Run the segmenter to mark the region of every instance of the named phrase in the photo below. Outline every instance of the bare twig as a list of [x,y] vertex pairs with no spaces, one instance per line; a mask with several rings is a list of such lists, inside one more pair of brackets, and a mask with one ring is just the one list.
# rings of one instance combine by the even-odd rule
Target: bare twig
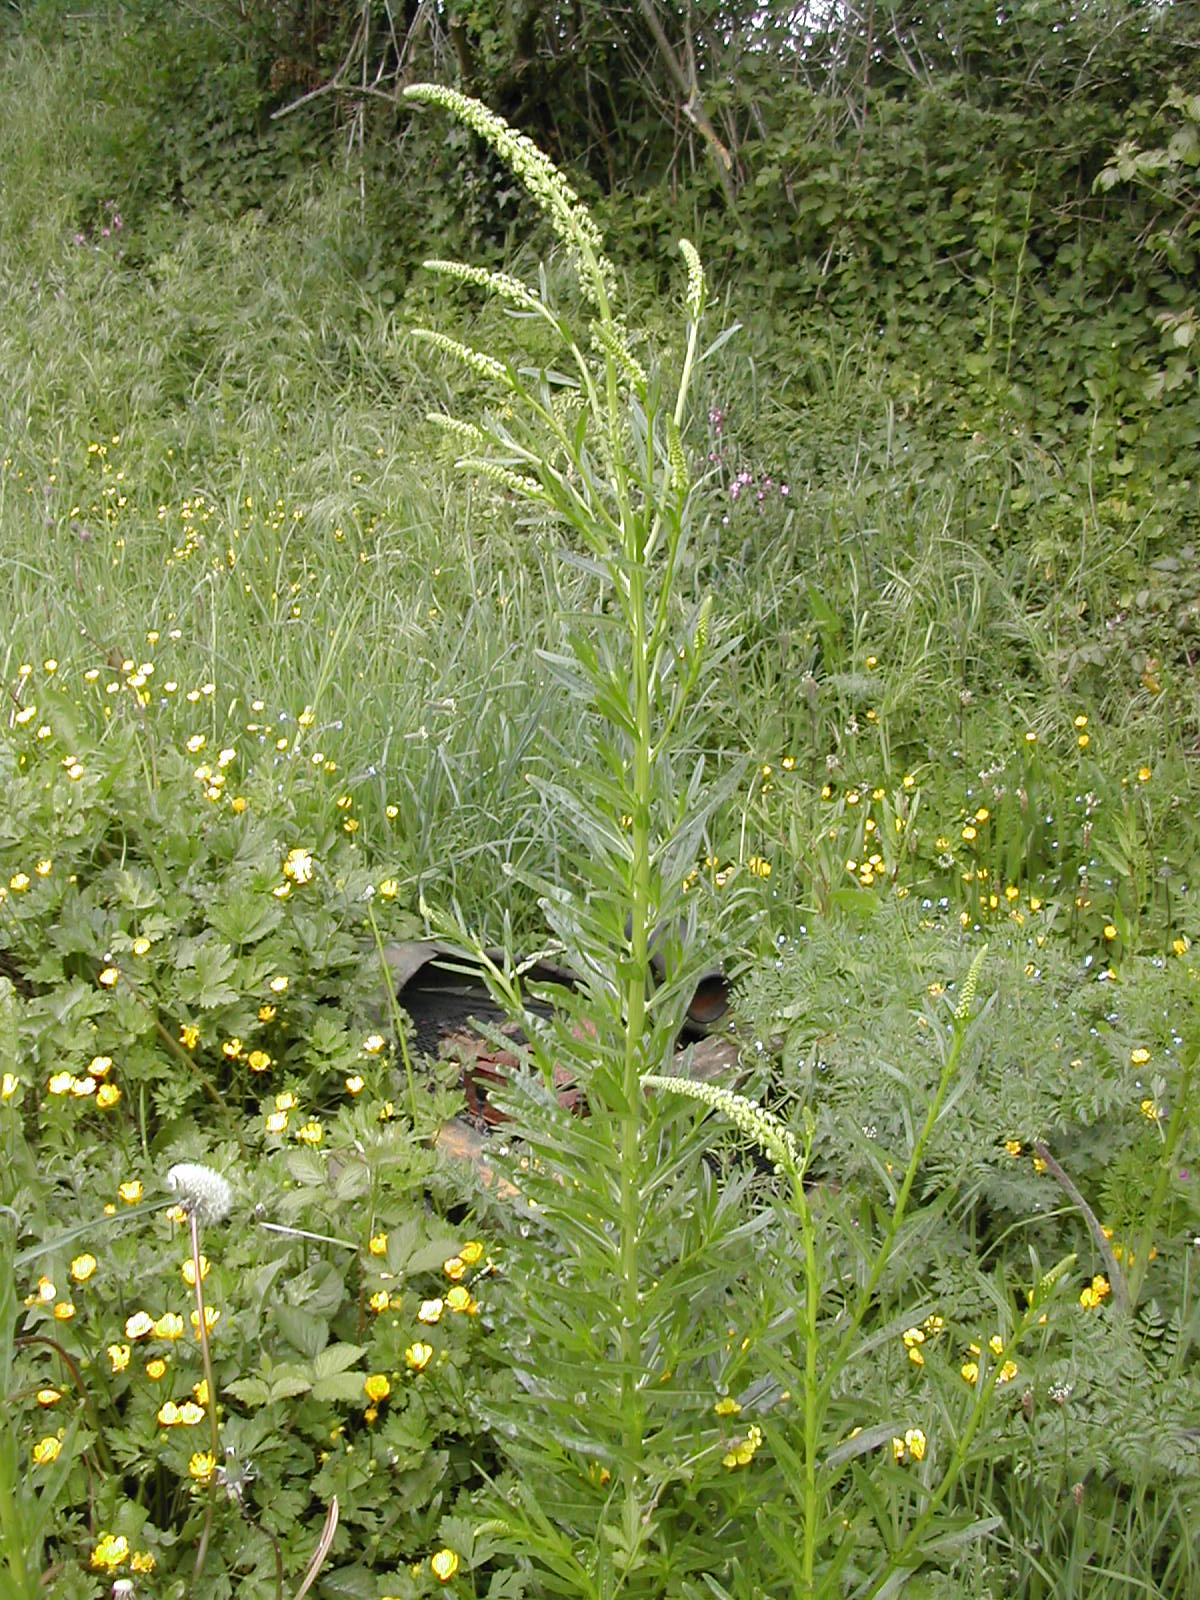
[[338,1522],[339,1506],[335,1495],[331,1500],[320,1538],[306,1569],[299,1588],[296,1593],[295,1600],[302,1600],[315,1581],[321,1567],[334,1539]]
[[1123,1319],[1129,1312],[1128,1297],[1124,1277],[1112,1249],[1111,1244],[1091,1207],[1065,1171],[1042,1142],[1036,1142],[1032,1148],[1083,1216],[1093,1240],[1105,1263],[1112,1291],[1114,1309]]

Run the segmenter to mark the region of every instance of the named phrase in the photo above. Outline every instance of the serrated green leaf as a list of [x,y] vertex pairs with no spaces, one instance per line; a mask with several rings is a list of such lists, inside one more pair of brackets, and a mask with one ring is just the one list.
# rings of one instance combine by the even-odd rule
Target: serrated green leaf
[[323,1379],[345,1371],[359,1361],[365,1352],[365,1347],[343,1343],[335,1343],[318,1352],[312,1363],[312,1373],[314,1380]]

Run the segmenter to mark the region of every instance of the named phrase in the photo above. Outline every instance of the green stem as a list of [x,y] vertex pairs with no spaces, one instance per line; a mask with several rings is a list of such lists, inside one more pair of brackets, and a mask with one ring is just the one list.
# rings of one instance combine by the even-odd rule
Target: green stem
[[[982,1387],[977,1393],[976,1403],[940,1482],[929,1496],[921,1513],[910,1529],[908,1535],[868,1590],[863,1593],[862,1600],[870,1600],[880,1592],[894,1575],[912,1564],[916,1549],[938,1510],[956,1483],[966,1462],[973,1441],[990,1410],[990,1404],[1004,1364],[998,1359],[993,1364]],[[1014,1333],[1005,1355],[1017,1350],[1035,1314],[1040,1315],[1044,1302],[1038,1297],[1027,1311]]]
[[418,1113],[414,1071],[408,1044],[404,1016],[399,1004],[394,983],[372,903],[367,901],[367,912],[388,996],[389,1007],[396,1039],[405,1073],[409,1100],[410,1117],[415,1131],[418,1118]]
[[860,1293],[857,1305],[841,1339],[824,1386],[823,1400],[827,1399],[832,1384],[848,1356],[850,1343],[856,1335],[871,1304],[873,1295],[884,1272],[903,1219],[924,1151],[954,1077],[965,1042],[969,1019],[956,1016],[954,1041],[946,1061],[936,1092],[919,1135],[913,1147],[893,1210],[867,1280]]
[[205,1562],[214,1517],[218,1469],[221,1463],[221,1452],[217,1411],[217,1395],[206,1321],[202,1282],[201,1259],[198,1221],[195,1211],[190,1210],[189,1218],[197,1323],[207,1394],[210,1442],[213,1465],[207,1481],[208,1493],[204,1524],[196,1555],[193,1577],[193,1587],[197,1587]]
[[651,791],[651,718],[645,626],[645,565],[637,561],[630,572],[630,600],[634,718],[635,726],[632,781],[633,833],[630,877],[631,943],[629,975],[625,987],[625,1040],[620,1139],[620,1196],[621,1400],[626,1548],[635,1549],[639,1534],[638,1495],[642,1432],[635,1376],[641,1358],[639,1328],[639,1249],[641,1216],[639,1171],[643,1061],[651,881],[649,816]]
[[88,1421],[96,1436],[96,1452],[103,1471],[111,1477],[115,1470],[90,1394],[78,1365],[59,1342],[45,1334],[18,1335],[14,1340],[14,1348],[18,1349],[40,1344],[49,1347],[57,1354],[69,1372],[82,1402]]
[[820,1538],[818,1511],[817,1453],[824,1408],[817,1377],[818,1319],[821,1285],[812,1215],[805,1196],[802,1179],[793,1179],[793,1203],[800,1221],[805,1263],[805,1309],[804,1429],[805,1435],[803,1499],[804,1511],[802,1566],[805,1596],[812,1596],[814,1589],[816,1553]]

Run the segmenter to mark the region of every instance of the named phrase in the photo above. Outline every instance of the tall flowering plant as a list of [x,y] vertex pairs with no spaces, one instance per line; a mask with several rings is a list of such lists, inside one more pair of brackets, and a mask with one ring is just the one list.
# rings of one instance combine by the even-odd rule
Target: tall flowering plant
[[[529,1073],[517,1077],[506,1102],[530,1156],[519,1183],[530,1210],[529,1245],[507,1328],[520,1400],[502,1430],[522,1482],[488,1536],[528,1555],[573,1593],[612,1595],[653,1567],[664,1496],[693,1475],[682,1463],[696,1447],[691,1411],[711,1413],[712,1395],[699,1399],[699,1351],[687,1347],[699,1308],[722,1294],[719,1272],[687,1282],[669,1272],[680,1253],[707,1249],[695,1195],[665,1181],[664,1162],[688,1134],[678,1108],[648,1099],[641,1080],[669,1062],[693,979],[684,882],[718,793],[700,761],[681,773],[677,737],[704,673],[721,652],[707,647],[711,601],[679,592],[693,495],[684,443],[706,294],[705,276],[695,247],[681,240],[686,276],[682,353],[657,360],[630,331],[614,270],[594,220],[564,177],[538,148],[481,104],[450,89],[420,84],[405,91],[409,100],[451,112],[504,159],[550,222],[569,267],[568,307],[552,298],[544,271],[536,289],[510,275],[452,261],[427,261],[430,270],[491,296],[538,326],[552,353],[532,362],[474,347],[440,330],[415,330],[415,336],[480,379],[487,397],[480,415],[431,417],[460,447],[458,465],[527,509],[531,523],[559,536],[561,558],[595,581],[594,611],[566,622],[563,650],[544,654],[546,666],[579,702],[589,756],[568,782],[534,778],[579,841],[573,882],[533,881],[549,924],[579,983],[544,1021],[526,1011],[528,995],[516,964],[490,966],[491,983],[526,1029]],[[548,1092],[564,1067],[585,1089],[589,1117],[572,1119]],[[667,981],[652,990],[652,957],[666,967]]]

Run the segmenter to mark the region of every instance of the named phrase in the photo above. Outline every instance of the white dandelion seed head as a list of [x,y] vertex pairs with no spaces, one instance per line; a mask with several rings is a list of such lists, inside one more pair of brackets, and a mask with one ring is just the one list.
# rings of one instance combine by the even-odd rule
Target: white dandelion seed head
[[233,1201],[232,1188],[225,1178],[210,1167],[196,1163],[179,1163],[169,1169],[166,1178],[167,1188],[179,1198],[180,1203],[202,1223],[219,1223],[230,1213]]

